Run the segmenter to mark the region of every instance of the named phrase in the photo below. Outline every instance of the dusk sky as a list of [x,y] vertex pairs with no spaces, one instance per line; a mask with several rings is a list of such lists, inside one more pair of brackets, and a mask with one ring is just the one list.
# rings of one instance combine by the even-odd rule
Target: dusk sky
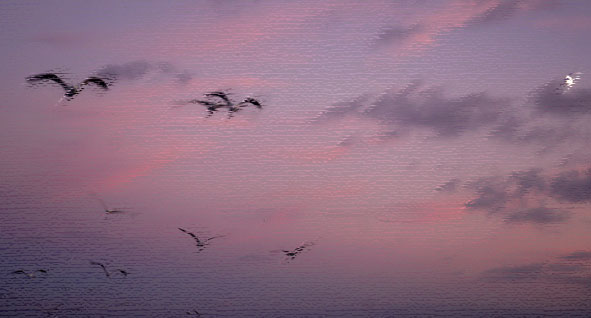
[[[203,317],[288,317],[511,316],[591,316],[591,60],[591,2],[542,0],[358,1],[1,1],[0,6],[0,96],[0,317],[181,317],[196,309]],[[223,107],[208,115],[207,106],[189,102],[215,91],[224,91],[235,104],[251,96],[262,103],[261,110],[251,105],[234,113]],[[62,87],[51,80],[32,82],[30,76],[53,72],[74,86],[92,76],[107,80],[108,90],[92,84],[70,99]],[[211,240],[203,248],[179,228]],[[101,199],[109,208],[123,211],[106,214]]]

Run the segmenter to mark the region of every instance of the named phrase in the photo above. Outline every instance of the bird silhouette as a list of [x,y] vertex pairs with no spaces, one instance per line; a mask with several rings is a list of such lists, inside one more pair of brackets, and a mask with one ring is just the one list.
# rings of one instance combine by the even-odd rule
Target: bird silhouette
[[228,94],[222,91],[215,91],[204,94],[204,97],[209,98],[214,98],[218,101],[194,99],[186,102],[187,103],[200,104],[207,107],[208,115],[205,117],[211,117],[218,109],[223,108],[228,108],[228,118],[232,118],[236,112],[249,105],[253,105],[259,109],[262,109],[262,104],[257,100],[251,97],[247,97],[242,101],[238,103],[234,103],[229,97]]
[[109,214],[114,213],[119,213],[123,212],[122,210],[118,209],[110,209],[102,199],[98,198],[97,199],[100,203],[103,208],[105,209],[105,213]]
[[200,251],[204,249],[209,243],[208,242],[213,239],[222,237],[225,235],[220,235],[207,238],[202,240],[198,238],[195,234],[186,230],[182,228],[177,228],[181,231],[192,237],[196,243],[197,248],[198,246],[198,251]]
[[36,277],[35,274],[35,273],[40,272],[46,274],[47,274],[47,270],[42,269],[38,269],[38,270],[31,272],[27,272],[23,270],[17,270],[12,272],[12,274],[23,274],[30,278],[32,278]]
[[[96,265],[101,267],[106,277],[111,277],[111,272],[109,272],[106,266],[102,263],[98,262],[90,261],[91,266],[92,265]],[[129,273],[125,270],[119,269],[115,270],[120,273],[125,277],[127,277]]]
[[64,98],[67,100],[71,100],[84,89],[86,85],[93,84],[104,90],[108,90],[109,84],[107,83],[109,79],[103,79],[95,76],[91,76],[87,78],[80,83],[76,85],[72,85],[67,83],[55,73],[42,73],[27,77],[26,81],[33,84],[40,82],[52,81],[60,85],[65,91]]
[[194,311],[187,311],[186,314],[189,315],[194,315],[198,317],[202,316],[201,315],[201,313],[200,313],[196,310],[192,310]]
[[282,250],[282,251],[287,258],[291,260],[295,259],[297,256],[298,255],[310,247],[314,245],[314,242],[307,242],[292,250]]

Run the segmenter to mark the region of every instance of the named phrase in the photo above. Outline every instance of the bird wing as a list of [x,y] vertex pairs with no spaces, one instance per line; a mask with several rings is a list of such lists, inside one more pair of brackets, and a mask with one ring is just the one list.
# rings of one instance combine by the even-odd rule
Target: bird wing
[[47,270],[42,269],[38,269],[40,270],[37,270],[37,272],[47,273]]
[[199,104],[203,105],[204,106],[211,107],[215,108],[223,106],[219,104],[207,101],[201,100],[191,100],[190,103]]
[[212,92],[204,94],[204,96],[209,97],[216,97],[220,98],[226,102],[226,105],[231,105],[232,103],[229,99],[226,93],[221,91],[216,91]]
[[181,228],[178,228],[179,230],[185,233],[189,233],[187,231]]
[[105,90],[109,89],[108,88],[108,84],[102,79],[97,77],[92,76],[94,77],[89,77],[83,81],[80,85],[94,84],[100,87]]
[[12,274],[27,274],[23,271],[25,270],[15,270],[17,271],[13,271]]
[[262,104],[257,100],[253,98],[249,97],[248,97],[239,104],[251,104],[255,106],[260,109],[262,108]]
[[26,81],[31,82],[35,82],[48,80],[56,82],[58,84],[67,91],[71,89],[72,87],[63,81],[60,77],[53,73],[44,73],[40,74],[34,75],[27,77]]
[[125,276],[127,276],[129,273],[127,271],[120,269],[118,269],[119,272]]
[[217,238],[223,237],[226,235],[219,235],[217,236],[211,237],[206,240],[207,241]]

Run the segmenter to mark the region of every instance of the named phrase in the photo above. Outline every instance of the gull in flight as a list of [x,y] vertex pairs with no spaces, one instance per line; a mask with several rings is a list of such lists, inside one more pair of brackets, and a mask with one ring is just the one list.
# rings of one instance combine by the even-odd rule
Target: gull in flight
[[26,81],[32,84],[40,82],[52,81],[60,85],[65,91],[65,93],[62,99],[71,100],[84,89],[86,85],[93,84],[104,90],[108,90],[109,85],[106,80],[95,76],[88,77],[80,83],[76,85],[72,85],[67,83],[55,73],[42,73],[27,77]]
[[102,199],[98,198],[97,199],[105,210],[105,213],[110,214],[114,213],[118,213],[123,212],[122,210],[118,209],[112,209],[108,208],[108,207]]
[[36,277],[35,274],[35,273],[39,272],[45,274],[47,274],[47,270],[42,269],[38,269],[38,270],[31,272],[27,272],[23,270],[17,270],[12,272],[12,274],[23,274],[30,278],[32,278]]
[[[110,277],[112,272],[109,272],[104,264],[99,262],[90,261],[90,264],[93,265],[97,265],[101,267],[106,276],[106,277]],[[125,277],[127,277],[129,273],[125,270],[120,269],[116,269],[116,273],[117,272],[121,274]]]
[[187,103],[200,104],[207,107],[208,115],[205,117],[210,117],[219,109],[224,108],[228,108],[229,118],[233,117],[234,113],[240,111],[241,109],[250,105],[254,106],[259,109],[262,109],[262,104],[257,99],[250,97],[245,98],[244,100],[238,103],[231,101],[227,93],[220,91],[215,91],[204,94],[204,96],[210,100],[203,100],[195,99],[185,102]]
[[198,317],[202,316],[201,315],[201,313],[200,313],[196,310],[192,310],[194,311],[187,311],[186,314],[189,315],[194,315]]
[[186,230],[182,228],[177,228],[181,231],[192,237],[195,241],[199,251],[203,250],[209,243],[208,242],[213,239],[217,238],[224,237],[224,235],[220,235],[207,238],[202,240],[198,238],[195,234]]
[[296,258],[297,256],[298,255],[310,247],[314,245],[314,242],[307,242],[292,250],[282,250],[282,251],[288,259],[292,260]]

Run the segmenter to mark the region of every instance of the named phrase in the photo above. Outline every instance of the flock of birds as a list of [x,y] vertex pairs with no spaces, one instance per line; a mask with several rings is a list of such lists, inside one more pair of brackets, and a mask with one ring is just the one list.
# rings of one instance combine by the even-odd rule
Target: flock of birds
[[[235,113],[248,106],[253,106],[261,110],[263,106],[257,99],[250,97],[246,97],[242,101],[238,102],[233,101],[226,92],[220,90],[203,94],[204,99],[195,99],[177,102],[178,105],[197,104],[206,107],[207,113],[207,118],[212,116],[217,111],[223,109],[227,109],[228,113],[228,118],[232,118]],[[65,99],[69,101],[79,94],[89,85],[95,86],[105,91],[112,85],[114,78],[91,76],[88,77],[81,82],[75,85],[67,83],[62,79],[63,73],[42,73],[27,77],[26,81],[31,84],[44,83],[55,83],[62,87],[65,92],[60,102]],[[201,252],[209,245],[212,240],[226,236],[224,235],[218,235],[210,237],[200,237],[195,233],[179,227],[178,230],[187,235],[193,240],[197,248],[197,252]],[[294,260],[298,256],[312,247],[316,243],[312,242],[306,242],[292,250],[280,250],[283,254],[287,262]],[[111,270],[103,263],[94,261],[90,261],[90,265],[100,267],[104,273],[105,277],[110,278],[114,275],[120,275],[125,278],[130,274],[127,270],[119,268]],[[563,93],[573,87],[580,77],[580,73],[572,73],[565,76],[562,84],[557,89]],[[34,271],[27,271],[20,269],[12,272],[15,275],[22,275],[32,279],[40,275],[44,276],[48,274],[48,269],[38,269]],[[109,208],[103,200],[98,199],[106,214],[116,214],[124,211],[120,209]],[[203,314],[195,310],[185,312],[188,315],[200,316]],[[53,309],[57,311],[57,307]]]
[[[56,83],[62,87],[65,91],[64,95],[60,101],[65,100],[69,101],[82,92],[87,85],[93,85],[105,91],[112,85],[114,78],[92,76],[88,77],[78,84],[74,85],[66,83],[62,78],[64,74],[60,73],[39,73],[41,74],[32,75],[26,78],[27,83],[34,85],[42,83]],[[253,106],[259,109],[263,107],[259,100],[251,97],[247,97],[241,101],[237,103],[231,100],[226,92],[222,91],[213,91],[203,95],[206,99],[194,99],[180,102],[181,105],[192,104],[198,104],[206,107],[208,114],[206,117],[211,117],[217,111],[224,108],[228,109],[228,118],[232,118],[235,113],[248,106]]]
[[[58,103],[64,100],[69,101],[82,92],[87,86],[92,85],[106,92],[114,81],[116,77],[101,76],[90,76],[77,84],[73,84],[67,83],[63,78],[65,73],[41,73],[27,77],[26,80],[30,85],[45,84],[57,84],[62,87],[65,91],[63,96]],[[251,106],[261,110],[263,106],[260,101],[252,97],[247,97],[239,102],[234,101],[230,98],[229,94],[221,90],[205,93],[202,99],[195,99],[177,102],[178,105],[197,104],[206,107],[207,113],[206,118],[210,117],[219,110],[227,109],[228,114],[228,118],[232,118],[235,113],[246,107]],[[178,230],[187,235],[193,240],[197,248],[197,252],[200,252],[210,245],[212,240],[226,236],[224,235],[217,235],[209,237],[198,235],[184,228],[179,227]],[[106,263],[94,261],[90,261],[90,265],[101,269],[106,278],[111,278],[116,275],[125,278],[130,274],[126,269],[118,268],[109,268]],[[290,261],[295,259],[299,255],[311,247],[315,243],[311,242],[306,242],[292,250],[281,250],[285,257],[284,261]],[[22,275],[32,279],[40,275],[44,276],[48,274],[48,269],[38,269],[34,271],[27,271],[20,269],[11,273],[15,275]],[[125,211],[123,209],[113,208],[109,207],[102,199],[97,198],[105,213],[108,214],[119,214]],[[201,316],[202,314],[194,309],[191,311],[186,311],[187,315]],[[52,311],[58,310],[58,307],[52,309]]]
[[[193,232],[179,227],[178,230],[187,235],[193,240],[197,248],[197,253],[202,251],[211,243],[209,242],[215,239],[225,237],[225,235],[218,235],[207,237],[199,236]],[[94,261],[89,261],[90,265],[97,267],[101,269],[106,278],[111,278],[116,275],[126,279],[130,274],[128,270],[121,268],[116,268],[110,267],[105,263]],[[304,243],[292,250],[280,250],[285,256],[284,262],[288,262],[293,260],[299,255],[306,251],[316,243],[314,242],[304,242]],[[27,271],[23,269],[19,269],[12,272],[13,275],[21,275],[30,279],[43,276],[44,277],[48,275],[49,269],[39,269],[32,271]],[[116,214],[123,213],[124,209],[110,208],[101,198],[96,198],[104,210],[104,213],[109,214]],[[60,306],[65,304],[61,303],[53,308],[41,310],[50,317],[57,317],[57,313],[55,313],[60,311]],[[184,312],[188,315],[199,317],[202,317],[202,313],[195,309]]]

